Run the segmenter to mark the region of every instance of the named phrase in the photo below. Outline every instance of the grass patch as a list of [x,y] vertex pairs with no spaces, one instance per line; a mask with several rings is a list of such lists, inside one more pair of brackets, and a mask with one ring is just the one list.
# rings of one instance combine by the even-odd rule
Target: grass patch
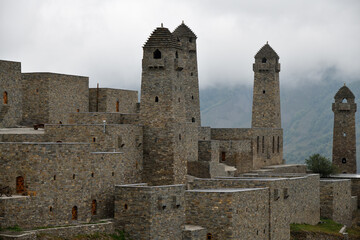
[[0,231],[9,231],[20,232],[24,230],[22,229],[17,225],[14,226],[5,228],[0,228]]
[[[322,233],[326,233],[331,234],[337,236],[341,236],[343,235],[339,233],[340,229],[344,226],[341,224],[337,223],[330,219],[321,219],[321,222],[316,225],[300,224],[290,224],[290,228],[291,232],[309,232]],[[347,228],[346,232],[348,232],[349,236],[352,237],[360,237],[360,227],[358,226],[353,226],[355,227]]]

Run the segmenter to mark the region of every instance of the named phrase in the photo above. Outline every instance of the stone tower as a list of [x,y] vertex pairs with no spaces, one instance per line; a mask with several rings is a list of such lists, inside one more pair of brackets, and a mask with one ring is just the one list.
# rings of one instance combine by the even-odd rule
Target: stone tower
[[355,117],[355,113],[357,109],[357,105],[355,102],[355,96],[348,87],[344,85],[345,86],[341,87],[334,97],[335,101],[332,105],[332,109],[334,113],[334,120],[333,143],[333,149],[332,160],[334,165],[336,165],[341,173],[357,173],[356,158],[356,140]]
[[144,159],[143,174],[143,181],[153,185],[164,185],[185,183],[187,170],[186,149],[186,121],[183,78],[181,76],[184,65],[183,53],[180,44],[168,29],[163,27],[160,27],[155,29],[143,47],[142,72],[141,95],[140,120],[143,125],[143,155]]
[[184,61],[184,68],[181,73],[181,77],[183,78],[184,82],[183,88],[185,99],[186,121],[189,122],[195,123],[196,126],[201,126],[200,111],[199,90],[198,75],[197,60],[197,56],[196,41],[197,37],[191,29],[183,23],[174,30],[173,34],[177,41],[182,47],[182,61]]
[[254,78],[253,98],[252,117],[252,128],[281,128],[280,96],[279,79],[280,65],[278,61],[279,57],[276,53],[267,42],[258,52],[255,56],[255,63],[253,64]]

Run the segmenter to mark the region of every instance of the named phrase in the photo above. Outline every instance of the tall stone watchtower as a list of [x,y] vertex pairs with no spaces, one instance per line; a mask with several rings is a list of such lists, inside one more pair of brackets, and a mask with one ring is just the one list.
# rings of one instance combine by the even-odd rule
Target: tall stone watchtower
[[334,120],[333,143],[333,153],[332,158],[333,164],[337,166],[342,173],[357,173],[356,156],[356,138],[355,117],[355,113],[357,109],[357,105],[355,102],[355,96],[348,87],[344,85],[345,86],[341,87],[334,97],[335,101],[332,105],[332,109],[334,113]]
[[278,61],[279,57],[276,53],[267,42],[258,52],[255,56],[255,63],[253,64],[254,78],[253,98],[252,119],[252,128],[281,128],[280,96],[279,79],[280,65]]
[[180,44],[168,29],[163,27],[160,27],[155,29],[143,47],[142,73],[141,94],[140,119],[143,126],[143,155],[144,159],[143,174],[143,181],[153,185],[164,185],[185,183],[187,171],[187,161],[185,156],[186,152],[185,148],[186,138],[185,134],[186,130],[185,125],[186,120],[183,81],[181,77],[181,72],[184,68],[184,56]]
[[173,34],[177,41],[182,47],[182,59],[184,62],[184,68],[181,73],[184,83],[184,89],[186,117],[186,122],[191,122],[196,124],[196,126],[201,126],[200,113],[199,88],[198,78],[197,57],[196,41],[197,37],[191,29],[183,22],[174,30]]

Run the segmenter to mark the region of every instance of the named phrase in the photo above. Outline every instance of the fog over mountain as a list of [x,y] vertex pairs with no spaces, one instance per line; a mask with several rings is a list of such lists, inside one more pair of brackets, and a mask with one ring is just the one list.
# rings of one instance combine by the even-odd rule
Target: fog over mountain
[[254,54],[267,42],[279,53],[282,68],[282,86],[296,86],[306,80],[312,82],[320,81],[325,69],[335,67],[339,76],[345,76],[350,82],[360,75],[360,70],[357,59],[360,54],[360,0],[304,0],[300,1],[274,0],[241,1],[235,0],[184,0],[180,1],[168,0],[75,0],[0,0],[0,59],[21,61],[24,72],[47,71],[90,76],[90,87],[95,87],[97,82],[104,87],[140,89],[142,47],[152,31],[162,23],[172,31],[183,21],[197,34],[200,89],[217,86],[234,86],[239,84],[252,85],[252,66]]
[[[281,98],[282,126],[284,130],[284,157],[287,163],[304,163],[304,159],[310,155],[316,153],[320,153],[331,159],[332,153],[332,140],[334,115],[332,111],[332,104],[334,101],[334,96],[347,79],[343,77],[339,79],[335,69],[328,69],[322,77],[321,81],[309,84],[309,82],[299,85],[295,88],[283,87],[281,83]],[[202,125],[214,127],[245,128],[251,127],[252,86],[242,85],[230,88],[208,88],[200,92],[202,120]],[[358,172],[360,169],[360,109],[360,79],[346,84],[355,95],[358,108],[356,115],[357,141],[357,150]]]

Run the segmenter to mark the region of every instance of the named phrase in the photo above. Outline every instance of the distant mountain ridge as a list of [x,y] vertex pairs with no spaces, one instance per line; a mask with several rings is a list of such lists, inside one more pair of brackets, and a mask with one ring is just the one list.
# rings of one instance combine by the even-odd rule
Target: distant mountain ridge
[[[282,125],[284,132],[284,157],[287,163],[304,163],[304,159],[314,153],[319,153],[331,159],[332,153],[332,141],[334,116],[332,110],[332,104],[334,101],[334,95],[344,83],[329,76],[324,78],[321,82],[301,85],[294,88],[281,88],[281,103]],[[216,128],[247,128],[251,127],[252,96],[252,86],[241,85],[229,88],[225,87],[208,88],[200,90],[201,118],[202,126],[210,126]],[[346,84],[355,95],[358,108],[356,115],[357,143],[357,162],[358,172],[360,172],[360,103],[360,80]]]

